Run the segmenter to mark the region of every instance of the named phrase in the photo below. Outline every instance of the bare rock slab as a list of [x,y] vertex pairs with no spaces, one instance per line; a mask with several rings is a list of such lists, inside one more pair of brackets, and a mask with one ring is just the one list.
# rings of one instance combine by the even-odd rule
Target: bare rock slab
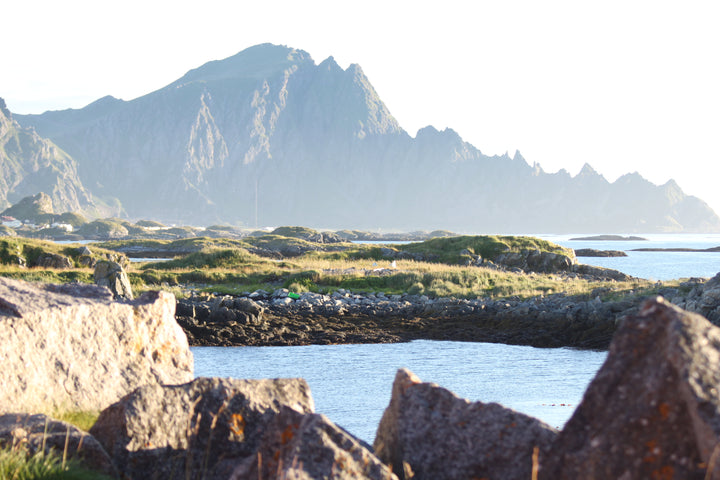
[[393,470],[401,479],[430,480],[482,478],[510,480],[531,478],[535,448],[542,450],[548,447],[556,437],[557,431],[543,422],[494,403],[470,402],[435,384],[422,382],[408,370],[402,369],[397,372],[393,387],[391,400],[381,420],[374,443],[375,454],[383,461],[391,465]]
[[185,334],[175,320],[175,297],[171,294],[160,292],[147,293],[132,302],[116,303],[108,289],[92,285],[72,284],[63,285],[38,284],[0,278],[0,371],[0,412],[46,412],[56,410],[101,410],[140,386],[153,383],[178,384],[193,380],[193,360]]
[[61,458],[64,454],[67,459],[74,459],[80,462],[85,467],[110,476],[117,477],[117,472],[110,458],[101,445],[89,434],[68,423],[53,419],[41,414],[32,415],[21,413],[0,415],[0,448],[24,448],[31,454],[43,449],[47,453],[53,451]]
[[288,408],[283,408],[267,427],[256,455],[247,459],[236,468],[231,478],[233,480],[255,479],[262,480],[286,479],[307,480],[321,479],[336,480],[396,480],[397,476],[371,452],[369,447],[322,415],[318,414],[303,414]]
[[558,437],[548,457],[540,457],[540,479],[656,479],[720,479],[720,330],[701,316],[684,311],[658,297],[643,304],[638,314],[624,320],[611,343],[607,359],[588,388],[581,403]]
[[189,383],[172,386],[150,385],[140,388],[103,411],[90,432],[106,449],[123,475],[134,480],[186,478],[227,479],[241,461],[255,456],[266,427],[284,406],[302,413],[313,413],[314,405],[307,383],[303,379],[244,380],[209,378],[199,378]]

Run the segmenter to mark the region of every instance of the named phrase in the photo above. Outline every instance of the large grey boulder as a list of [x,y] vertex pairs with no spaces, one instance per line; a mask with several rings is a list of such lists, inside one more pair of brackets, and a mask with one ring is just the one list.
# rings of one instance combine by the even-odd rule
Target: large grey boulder
[[257,453],[236,467],[231,480],[255,479],[262,480],[284,479],[311,480],[318,479],[349,480],[371,479],[376,480],[390,480],[397,479],[388,466],[384,464],[371,452],[371,448],[320,414],[303,414],[288,408],[283,408],[267,426]]
[[107,260],[102,260],[95,263],[94,274],[94,280],[97,285],[109,288],[115,299],[124,299],[131,300],[134,298],[129,280],[126,273],[122,267],[118,262]]
[[451,392],[434,384],[422,382],[407,369],[399,369],[394,380],[391,400],[381,420],[374,443],[375,454],[384,462],[392,465],[392,470],[402,479],[431,480],[485,478],[509,480],[516,479],[526,480],[531,478],[535,448],[539,451],[546,449],[556,437],[558,431],[536,419],[493,403],[472,402],[458,397]]
[[720,478],[720,330],[701,316],[684,311],[658,297],[643,304],[638,314],[625,319],[614,336],[606,361],[588,388],[581,403],[554,443],[550,452],[540,460],[540,478],[549,480],[586,478],[591,479],[689,479]]
[[45,412],[55,410],[101,410],[139,386],[156,383],[175,384],[188,382],[193,378],[193,359],[184,333],[174,319],[175,301],[174,295],[163,292],[150,292],[129,303],[115,302],[108,290],[94,285],[73,284],[59,285],[29,283],[0,277],[0,365],[0,412]]
[[140,388],[103,411],[90,432],[106,449],[124,476],[136,480],[186,478],[227,479],[240,462],[255,455],[267,426],[282,407],[288,407],[302,413],[313,413],[314,405],[307,382],[300,379],[250,380],[199,378],[189,383],[172,386],[150,385]]
[[0,415],[0,448],[23,448],[31,455],[41,450],[47,453],[53,451],[57,456],[76,460],[87,468],[112,476],[117,476],[117,472],[110,458],[101,445],[90,435],[71,424],[50,418],[41,414],[32,415],[24,413]]

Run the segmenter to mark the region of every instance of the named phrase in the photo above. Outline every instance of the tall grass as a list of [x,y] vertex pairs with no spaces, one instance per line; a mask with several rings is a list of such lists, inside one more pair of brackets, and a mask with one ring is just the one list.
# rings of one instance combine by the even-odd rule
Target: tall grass
[[45,453],[41,451],[31,454],[21,448],[0,449],[0,479],[29,480],[49,479],[58,480],[77,480],[110,479],[111,477],[81,467],[75,460],[63,461],[59,454],[51,453]]

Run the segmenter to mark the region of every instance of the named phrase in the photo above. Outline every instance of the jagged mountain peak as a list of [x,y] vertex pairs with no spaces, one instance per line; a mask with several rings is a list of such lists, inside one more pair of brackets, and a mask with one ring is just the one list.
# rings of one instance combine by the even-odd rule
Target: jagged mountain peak
[[581,169],[577,176],[579,177],[600,176],[600,175],[589,163],[585,163]]
[[308,52],[284,46],[267,43],[250,47],[230,57],[220,60],[210,61],[199,67],[191,70],[169,86],[176,86],[198,81],[210,81],[231,78],[257,78],[266,77],[285,70],[295,65],[304,64],[315,64]]
[[344,70],[340,66],[335,60],[333,56],[329,56],[329,57],[322,61],[317,67],[322,70],[326,70],[330,72],[341,72]]
[[519,150],[516,150],[512,158],[512,161],[516,163],[520,163],[521,162],[524,164],[530,165],[520,152]]

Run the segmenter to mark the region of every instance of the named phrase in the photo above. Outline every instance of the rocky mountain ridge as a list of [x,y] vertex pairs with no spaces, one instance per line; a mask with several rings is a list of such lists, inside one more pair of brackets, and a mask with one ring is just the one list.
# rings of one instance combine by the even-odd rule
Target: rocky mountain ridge
[[349,228],[410,230],[443,228],[463,232],[711,232],[720,231],[720,218],[701,199],[685,195],[673,181],[657,187],[637,174],[627,174],[611,184],[588,165],[575,178],[564,171],[548,174],[537,164],[529,165],[518,151],[515,155],[487,156],[450,129],[440,131],[428,126],[412,137],[400,127],[357,64],[343,69],[330,57],[317,65],[305,51],[265,43],[245,50],[232,57],[204,64],[162,89],[128,102],[106,96],[82,109],[49,112],[39,115],[16,115],[17,120],[57,143],[78,162],[78,173],[84,185],[101,198],[118,198],[130,217],[151,218],[173,223],[268,225],[302,224],[320,228]]
[[25,197],[44,192],[48,193],[53,207],[57,211],[80,211],[95,208],[94,201],[91,194],[84,187],[77,171],[77,163],[54,143],[42,137],[31,128],[23,128],[15,121],[4,100],[0,97],[0,208],[5,208]]

